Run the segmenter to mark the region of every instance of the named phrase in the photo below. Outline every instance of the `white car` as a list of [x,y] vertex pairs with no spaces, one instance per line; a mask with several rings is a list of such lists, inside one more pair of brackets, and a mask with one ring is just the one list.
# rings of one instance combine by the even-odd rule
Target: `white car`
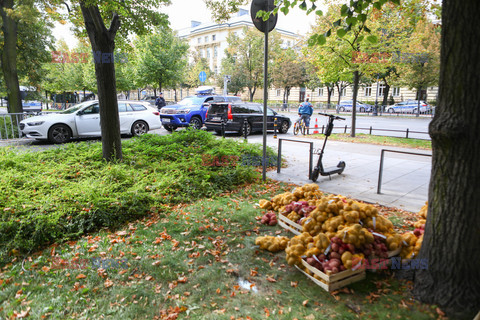
[[[72,138],[101,136],[99,105],[99,101],[85,101],[61,112],[31,117],[20,122],[20,130],[25,137],[41,140],[48,140],[54,143],[63,143],[68,141]],[[119,101],[118,104],[121,134],[127,134],[135,136],[141,135],[146,133],[150,130],[161,128],[159,113],[156,109],[152,108],[148,103],[139,101]]]

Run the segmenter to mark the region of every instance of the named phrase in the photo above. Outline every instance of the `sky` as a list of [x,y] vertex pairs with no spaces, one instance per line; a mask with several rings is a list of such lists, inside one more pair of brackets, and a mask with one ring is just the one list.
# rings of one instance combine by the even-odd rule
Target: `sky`
[[[172,0],[172,4],[169,6],[159,8],[161,12],[166,13],[169,17],[172,29],[177,30],[190,27],[191,20],[202,22],[207,22],[211,21],[211,15],[203,0]],[[314,24],[315,20],[314,12],[307,16],[304,11],[297,8],[293,9],[286,17],[283,13],[279,13],[277,28],[283,29],[304,35],[310,30],[310,26]],[[53,33],[57,40],[63,38],[67,43],[70,48],[74,48],[76,44],[76,41],[69,30],[69,25],[61,25],[57,23]],[[242,7],[242,8],[250,10],[250,5]]]

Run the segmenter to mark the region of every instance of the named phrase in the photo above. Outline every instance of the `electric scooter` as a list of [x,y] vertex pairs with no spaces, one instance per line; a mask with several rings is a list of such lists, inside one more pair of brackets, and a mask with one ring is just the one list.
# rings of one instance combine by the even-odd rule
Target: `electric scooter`
[[329,176],[333,174],[341,174],[344,170],[346,165],[344,161],[340,161],[337,166],[333,167],[324,168],[322,162],[324,151],[328,138],[331,134],[333,129],[333,124],[334,120],[346,120],[344,118],[334,115],[323,113],[318,113],[321,115],[328,116],[329,118],[325,133],[325,138],[324,143],[319,156],[318,162],[313,171],[311,176],[312,182],[316,182],[320,173],[321,176]]

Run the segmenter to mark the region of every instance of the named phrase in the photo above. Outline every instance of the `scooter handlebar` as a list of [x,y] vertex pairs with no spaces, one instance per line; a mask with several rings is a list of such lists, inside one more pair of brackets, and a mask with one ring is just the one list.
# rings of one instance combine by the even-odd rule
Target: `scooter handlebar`
[[346,119],[341,117],[325,113],[319,113],[319,115],[322,115],[334,118],[336,120],[346,120]]

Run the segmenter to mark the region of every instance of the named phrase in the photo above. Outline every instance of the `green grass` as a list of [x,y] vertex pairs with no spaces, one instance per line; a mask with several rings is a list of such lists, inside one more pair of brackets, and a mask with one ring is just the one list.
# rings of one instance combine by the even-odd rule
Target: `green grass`
[[[366,280],[350,285],[348,290],[341,290],[333,295],[322,290],[294,268],[287,265],[284,252],[273,254],[259,249],[253,244],[258,235],[292,235],[278,227],[268,227],[257,223],[255,217],[262,214],[262,210],[254,207],[258,200],[286,190],[291,190],[292,186],[278,183],[259,183],[240,188],[236,191],[200,200],[188,205],[179,204],[122,226],[114,231],[105,230],[59,245],[53,245],[43,251],[17,258],[0,271],[0,319],[28,309],[31,318],[38,319],[46,316],[52,319],[158,319],[216,319],[327,319],[435,319],[434,308],[413,301],[409,293],[410,283],[392,279],[389,273],[369,273]],[[98,269],[90,262],[82,270],[69,263],[64,264],[62,268],[54,269],[54,261],[71,262],[74,257],[85,259],[101,258],[105,261],[125,261],[123,265]],[[254,285],[255,291],[239,286],[240,278]]]
[[18,153],[14,149],[0,148],[0,206],[2,210],[0,217],[0,259],[13,252],[30,252],[54,242],[71,239],[103,227],[113,227],[152,212],[161,211],[167,204],[186,203],[217,194],[255,180],[259,174],[250,166],[218,166],[204,165],[203,158],[207,155],[220,157],[224,156],[261,155],[261,149],[259,145],[214,138],[210,133],[186,130],[168,136],[146,135],[123,143],[123,162],[107,163],[102,159],[101,142],[74,143],[42,152]]
[[[356,137],[352,138],[349,134],[333,134],[328,138],[331,140],[358,143],[374,144],[379,145],[401,147],[419,149],[427,150],[431,150],[431,141],[418,139],[392,137],[378,136],[365,134],[356,134]],[[325,136],[320,134],[316,134],[309,137],[324,139]]]

